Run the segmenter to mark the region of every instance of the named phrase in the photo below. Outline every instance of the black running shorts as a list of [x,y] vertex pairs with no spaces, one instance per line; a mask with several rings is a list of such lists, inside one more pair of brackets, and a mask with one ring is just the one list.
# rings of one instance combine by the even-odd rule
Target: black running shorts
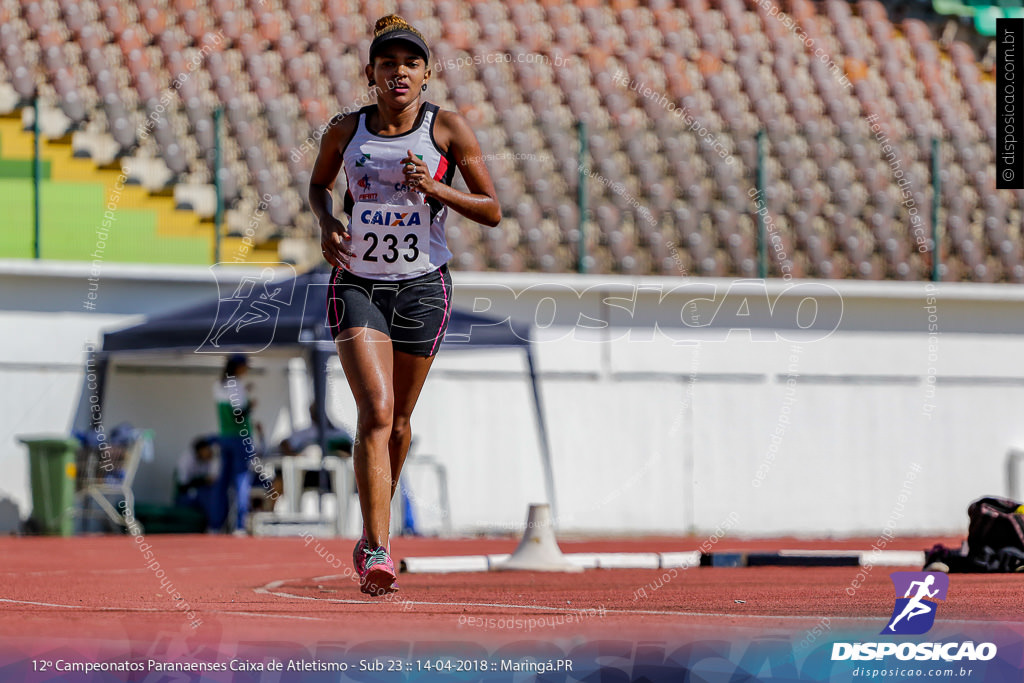
[[327,316],[332,336],[336,341],[341,337],[355,337],[362,333],[361,328],[370,328],[385,333],[391,338],[394,350],[428,358],[436,354],[446,331],[452,308],[452,282],[446,263],[433,272],[407,280],[397,281],[383,281],[364,278],[337,267],[333,269],[327,300]]

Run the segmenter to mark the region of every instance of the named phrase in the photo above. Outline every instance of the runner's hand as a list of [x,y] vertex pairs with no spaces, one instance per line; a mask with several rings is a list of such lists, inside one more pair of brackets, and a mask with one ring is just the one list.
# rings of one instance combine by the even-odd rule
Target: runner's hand
[[320,220],[322,254],[329,264],[337,267],[348,266],[349,259],[355,255],[350,246],[351,237],[342,224],[337,218],[331,216]]
[[429,196],[433,194],[437,184],[435,180],[430,176],[429,170],[425,162],[416,156],[411,150],[407,150],[408,156],[402,159],[403,169],[407,185],[412,189]]

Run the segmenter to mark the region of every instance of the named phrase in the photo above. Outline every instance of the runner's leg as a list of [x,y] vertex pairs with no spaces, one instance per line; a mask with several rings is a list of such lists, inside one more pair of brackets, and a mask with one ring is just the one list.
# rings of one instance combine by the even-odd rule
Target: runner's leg
[[360,504],[369,548],[388,547],[390,516],[391,468],[389,464],[388,442],[392,429],[394,409],[393,379],[394,363],[391,339],[384,333],[371,328],[350,328],[343,331],[337,342],[341,363],[357,405],[357,432],[353,452],[353,459]]
[[398,351],[394,351],[394,407],[391,431],[388,445],[390,460],[391,486],[391,496],[394,496],[411,440],[411,416],[434,358],[418,356]]

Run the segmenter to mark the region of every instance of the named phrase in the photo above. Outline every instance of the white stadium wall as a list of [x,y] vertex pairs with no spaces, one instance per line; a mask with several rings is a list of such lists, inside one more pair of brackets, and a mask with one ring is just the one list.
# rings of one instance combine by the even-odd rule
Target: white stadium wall
[[[708,534],[729,520],[730,533],[831,535],[964,533],[967,503],[984,494],[1007,494],[1007,450],[1024,443],[1024,288],[1002,285],[834,281],[793,283],[674,278],[480,273],[454,273],[457,307],[538,324],[535,348],[551,442],[558,524],[562,532]],[[105,265],[95,311],[82,311],[88,265],[0,261],[0,320],[3,324],[0,391],[0,498],[13,498],[25,516],[30,510],[26,454],[15,435],[68,431],[82,390],[85,343],[107,329],[140,320],[139,316],[218,296],[212,276],[206,268]],[[452,526],[457,532],[521,530],[528,504],[546,497],[526,364],[518,351],[445,351],[438,357],[413,419],[418,453],[433,455],[448,466]],[[107,427],[126,420],[156,433],[156,459],[141,468],[136,489],[139,500],[168,501],[172,463],[193,436],[216,427],[211,392],[221,359],[181,354],[119,359],[109,376]],[[303,363],[278,354],[259,354],[254,361],[259,418],[275,441],[306,421],[308,384]],[[429,522],[439,517],[435,488],[424,469],[409,469],[416,513]],[[339,422],[354,425],[354,407],[337,361],[331,369],[329,413]]]

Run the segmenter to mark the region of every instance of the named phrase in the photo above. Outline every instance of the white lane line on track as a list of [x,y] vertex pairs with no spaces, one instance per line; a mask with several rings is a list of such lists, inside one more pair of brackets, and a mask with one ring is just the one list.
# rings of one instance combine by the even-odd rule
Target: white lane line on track
[[229,616],[239,615],[256,617],[289,619],[313,621],[330,621],[329,619],[297,615],[289,615],[273,613],[215,610],[199,610],[196,614],[217,614]]
[[158,608],[142,608],[93,606],[83,605],[72,605],[23,600],[0,598],[0,602],[38,606],[72,609],[81,609],[97,611],[123,611],[146,612],[160,612],[165,610]]
[[[90,611],[129,612],[180,612],[176,609],[132,607],[119,607],[57,604],[44,602],[0,598],[0,603],[7,603],[68,609],[78,609]],[[231,616],[237,615],[267,618],[275,618],[320,621],[327,621],[327,619],[316,617],[270,613],[221,610],[201,610],[196,610],[196,614],[215,614]]]
[[[402,600],[394,604],[418,606],[463,607],[476,607],[499,608],[514,610],[526,610],[575,613],[596,611],[596,608],[569,608],[557,606],[535,605],[524,605],[504,603],[466,602],[445,602]],[[684,612],[656,610],[631,610],[604,608],[606,614],[693,617],[709,617],[759,619],[820,620],[822,615],[813,615],[803,616],[795,615],[779,616]],[[271,590],[269,585],[256,590],[257,593],[266,594],[277,597],[360,605],[374,605],[380,602],[370,598],[363,600],[319,597],[298,595],[281,591]],[[830,617],[834,619],[860,620],[868,617]]]
[[[854,622],[870,622],[879,621],[874,616],[793,615],[754,615],[730,613],[713,613],[605,608],[605,614],[692,617],[706,617],[732,619],[802,621],[820,620],[826,617],[831,620]],[[574,613],[593,611],[597,608],[570,608],[558,606],[526,605],[499,603],[417,601],[401,599],[386,600],[401,605],[456,607],[482,607]],[[380,604],[380,599],[369,598],[361,600],[298,595],[277,590],[290,581],[331,579],[336,578],[346,578],[344,574],[303,579],[284,579],[271,582],[262,587],[254,589],[256,593],[285,598],[363,605]],[[995,626],[1006,622],[962,619],[942,619],[947,623]]]
[[[144,571],[151,571],[145,565],[137,568],[97,569],[78,570],[72,569],[48,570],[27,572],[21,571],[0,571],[0,575],[31,576],[46,576],[60,574],[129,574]],[[279,569],[283,567],[309,565],[307,561],[296,561],[294,562],[282,562],[257,565],[247,565],[246,569]],[[172,567],[167,568],[175,571],[219,571],[224,568],[207,564],[198,566]]]
[[[557,606],[535,605],[523,605],[510,603],[460,602],[418,601],[401,599],[399,604],[419,606],[474,607],[482,607],[574,613],[596,611],[596,608],[572,608]],[[809,620],[820,619],[822,615],[813,615],[803,616],[795,615],[779,616],[683,612],[659,610],[630,610],[605,608],[606,613],[634,615],[647,615],[693,617],[701,616],[730,618],[735,617],[751,619],[790,619]],[[278,590],[283,584],[300,579],[285,579],[272,582],[254,590],[258,593],[287,598],[331,602],[343,604],[379,604],[379,600],[369,598],[361,600],[298,595]],[[345,578],[343,574],[334,576],[316,577],[312,580],[339,578]],[[855,620],[867,618],[857,617],[837,617],[835,618]]]

